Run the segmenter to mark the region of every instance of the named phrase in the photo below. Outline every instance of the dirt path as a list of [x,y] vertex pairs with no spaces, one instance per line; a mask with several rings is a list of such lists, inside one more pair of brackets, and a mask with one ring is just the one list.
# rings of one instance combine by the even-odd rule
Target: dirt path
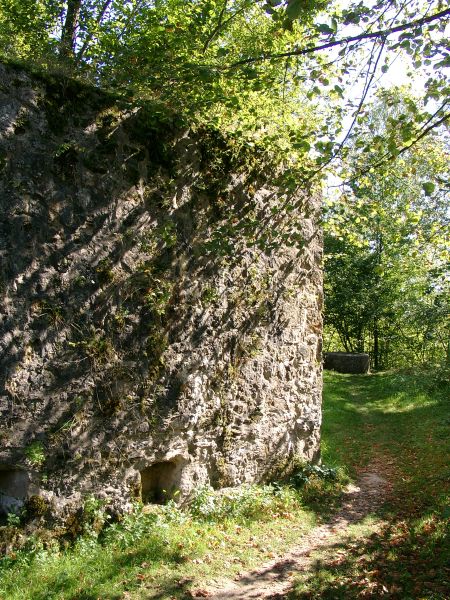
[[212,600],[248,600],[252,599],[281,600],[291,588],[293,578],[301,572],[309,569],[313,561],[310,556],[313,551],[330,547],[342,536],[348,526],[359,522],[368,514],[374,511],[382,502],[390,488],[388,481],[379,474],[380,470],[374,464],[370,469],[361,474],[357,486],[353,485],[346,490],[346,497],[340,510],[331,521],[315,528],[303,538],[301,544],[282,557],[267,563],[242,575],[235,581],[225,582],[220,589],[211,588],[193,591],[191,597],[206,597]]

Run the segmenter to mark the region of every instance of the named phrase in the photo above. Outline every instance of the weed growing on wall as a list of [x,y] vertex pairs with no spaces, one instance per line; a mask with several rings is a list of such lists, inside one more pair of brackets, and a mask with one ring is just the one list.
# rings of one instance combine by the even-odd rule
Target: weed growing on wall
[[25,448],[25,455],[29,463],[34,466],[37,467],[41,466],[45,461],[46,459],[44,445],[40,441],[35,441]]

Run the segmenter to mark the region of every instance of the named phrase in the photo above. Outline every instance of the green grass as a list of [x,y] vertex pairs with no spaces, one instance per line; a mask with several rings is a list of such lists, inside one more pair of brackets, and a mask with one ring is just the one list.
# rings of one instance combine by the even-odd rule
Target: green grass
[[450,597],[449,483],[450,479],[450,419],[448,390],[433,388],[434,378],[425,374],[380,373],[367,376],[355,376],[325,373],[323,451],[324,460],[331,464],[344,465],[353,477],[365,469],[375,470],[392,483],[392,491],[379,511],[360,525],[350,528],[348,538],[331,548],[317,553],[315,570],[299,578],[290,598],[339,599],[367,598],[426,599],[443,600]]
[[[337,503],[342,487],[340,482],[324,481],[313,475],[309,481],[300,491],[288,485],[266,486],[246,486],[219,495],[207,489],[201,491],[189,511],[181,511],[173,502],[165,506],[154,506],[143,511],[139,508],[120,523],[108,526],[97,538],[93,529],[88,526],[84,534],[73,547],[63,550],[56,544],[44,544],[36,539],[30,539],[26,547],[3,560],[0,569],[0,600],[53,600],[60,599],[85,600],[130,598],[163,599],[186,597],[187,590],[204,585],[216,578],[233,577],[242,571],[282,553],[315,525],[319,514],[327,514],[329,506]],[[316,513],[310,507],[311,503],[315,505]]]

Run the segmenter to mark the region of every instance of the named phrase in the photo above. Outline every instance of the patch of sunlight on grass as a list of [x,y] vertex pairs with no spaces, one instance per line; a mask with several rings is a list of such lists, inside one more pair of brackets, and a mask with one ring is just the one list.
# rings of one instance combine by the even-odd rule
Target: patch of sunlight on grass
[[180,510],[175,504],[158,507],[150,513],[144,512],[137,507],[134,513],[123,517],[122,522],[112,524],[103,531],[99,539],[87,536],[81,538],[70,548],[61,551],[56,544],[48,549],[36,542],[34,551],[19,550],[0,562],[0,598],[11,600],[109,600],[127,597],[131,599],[168,598],[184,598],[192,586],[203,586],[213,579],[236,576],[240,572],[284,553],[330,513],[330,508],[339,502],[345,479],[318,480],[318,476],[312,476],[299,490],[288,484],[260,486],[241,486],[220,494],[208,488],[202,489],[187,510]]
[[346,464],[349,473],[356,477],[369,463],[391,484],[385,504],[379,507],[379,517],[371,515],[364,521],[348,528],[344,542],[314,555],[313,568],[297,578],[290,600],[358,600],[362,597],[417,598],[440,600],[448,596],[449,533],[449,482],[448,457],[450,453],[449,408],[443,388],[433,385],[437,373],[400,374],[391,372],[364,376],[354,376],[325,373],[322,450],[323,455],[330,464]]
[[350,524],[346,530],[346,537],[350,538],[354,538],[363,537],[367,536],[374,532],[380,525],[382,521],[381,521],[379,516],[372,514],[367,514],[362,520],[357,523]]

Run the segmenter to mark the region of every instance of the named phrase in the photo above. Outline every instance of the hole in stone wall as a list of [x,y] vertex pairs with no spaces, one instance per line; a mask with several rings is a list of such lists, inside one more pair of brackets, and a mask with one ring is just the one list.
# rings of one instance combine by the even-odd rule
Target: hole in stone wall
[[170,500],[178,489],[181,478],[182,465],[174,461],[163,461],[154,464],[141,471],[141,478],[142,500],[145,503],[163,504]]
[[23,505],[27,497],[29,486],[29,477],[27,472],[23,470],[0,466],[0,517],[4,517],[8,514],[18,512]]

